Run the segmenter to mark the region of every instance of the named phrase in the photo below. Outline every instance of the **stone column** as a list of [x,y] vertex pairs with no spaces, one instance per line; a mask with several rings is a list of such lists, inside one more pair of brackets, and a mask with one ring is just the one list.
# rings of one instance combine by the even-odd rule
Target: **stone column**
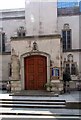
[[11,58],[12,68],[12,76],[11,89],[13,91],[17,91],[21,90],[21,86],[20,75],[20,64],[18,56],[16,54],[12,54]]

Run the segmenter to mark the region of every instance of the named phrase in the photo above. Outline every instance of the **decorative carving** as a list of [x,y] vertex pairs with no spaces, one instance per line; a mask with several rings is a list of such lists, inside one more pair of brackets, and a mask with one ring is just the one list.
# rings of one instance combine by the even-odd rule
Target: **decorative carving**
[[36,42],[34,42],[33,45],[33,50],[36,51],[38,50],[38,47]]
[[71,54],[70,53],[67,57],[68,61],[73,62],[73,55]]
[[12,51],[12,55],[16,55],[14,48],[13,47],[11,53]]
[[67,23],[65,23],[63,27],[63,29],[70,29],[69,24]]

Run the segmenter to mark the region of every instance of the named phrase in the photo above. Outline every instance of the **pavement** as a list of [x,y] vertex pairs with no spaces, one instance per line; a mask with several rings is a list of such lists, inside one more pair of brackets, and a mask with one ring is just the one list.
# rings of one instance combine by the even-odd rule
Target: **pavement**
[[21,99],[22,95],[25,100],[27,97],[31,99],[33,96],[33,99],[37,97],[39,99],[49,99],[52,100],[50,99],[57,100],[66,100],[67,102],[71,101],[69,102],[75,102],[73,101],[77,102],[81,102],[81,91],[72,91],[69,93],[59,94],[61,95],[56,94],[53,92],[38,91],[24,91],[11,93],[7,93],[6,91],[1,92],[3,91],[0,91],[0,99],[6,98],[4,99],[13,98],[11,97],[16,98],[17,98],[17,95],[19,99],[20,97]]

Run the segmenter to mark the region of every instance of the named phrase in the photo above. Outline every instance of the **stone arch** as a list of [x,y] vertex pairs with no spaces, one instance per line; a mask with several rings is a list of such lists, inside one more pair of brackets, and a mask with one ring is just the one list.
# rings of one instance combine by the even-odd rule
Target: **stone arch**
[[67,60],[71,62],[73,62],[73,56],[74,55],[70,54],[67,56]]
[[24,58],[34,55],[38,55],[45,56],[47,59],[47,82],[50,82],[50,55],[47,53],[40,51],[31,51],[33,52],[28,52],[21,55],[20,59],[21,69],[21,86],[22,88],[20,89],[24,90],[25,89],[24,86],[25,86],[24,79],[25,78],[24,73],[25,72],[24,69]]

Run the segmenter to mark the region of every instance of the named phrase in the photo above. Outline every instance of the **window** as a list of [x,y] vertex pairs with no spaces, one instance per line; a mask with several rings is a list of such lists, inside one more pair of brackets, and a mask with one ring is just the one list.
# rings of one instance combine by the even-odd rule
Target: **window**
[[65,71],[71,74],[72,75],[76,75],[77,73],[76,61],[75,63],[73,60],[73,55],[71,54],[70,53],[67,57],[67,61],[64,61]]
[[65,29],[67,30],[62,30],[62,34],[63,44],[63,50],[70,50],[71,48],[71,30],[69,29],[70,30]]
[[65,66],[65,71],[72,75],[76,75],[76,63],[66,63]]
[[25,32],[23,32],[23,36],[25,36]]
[[3,52],[5,52],[5,33],[0,33],[0,50],[1,54]]
[[66,50],[70,50],[71,48],[71,31],[70,27],[68,23],[65,23],[63,27],[62,33],[63,45],[63,51]]
[[76,65],[75,64],[71,64],[71,75],[75,75],[76,73]]
[[70,53],[67,57],[67,61],[64,61],[65,67],[65,71],[71,74],[72,75],[76,75],[77,73],[76,66],[76,62],[73,61],[73,55],[71,54]]
[[24,37],[25,36],[25,32],[18,32],[17,35],[18,33],[18,37]]
[[64,70],[68,73],[70,73],[70,64],[66,64],[66,69]]

